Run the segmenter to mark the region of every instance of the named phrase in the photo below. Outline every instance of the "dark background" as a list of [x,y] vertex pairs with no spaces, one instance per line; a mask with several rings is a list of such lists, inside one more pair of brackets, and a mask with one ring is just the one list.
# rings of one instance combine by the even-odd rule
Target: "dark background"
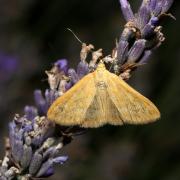
[[[86,134],[77,138],[68,146],[64,150],[63,154],[69,155],[70,159],[63,167],[57,167],[56,175],[49,179],[74,180],[172,180],[180,180],[180,71],[180,48],[179,44],[180,34],[180,27],[179,23],[180,13],[180,1],[175,1],[171,11],[177,19],[176,22],[168,17],[164,23],[163,30],[166,37],[165,43],[157,50],[153,54],[147,65],[139,68],[133,75],[129,82],[133,87],[152,100],[160,109],[162,117],[158,122],[152,124],[141,126],[125,126],[121,127],[107,126],[97,129],[92,129]],[[33,90],[39,88],[43,90],[47,87],[46,76],[44,71],[51,68],[52,63],[61,58],[67,58],[71,67],[75,68],[79,60],[79,54],[81,46],[71,33],[65,29],[70,28],[77,33],[81,40],[85,42],[94,44],[96,48],[103,48],[105,55],[109,54],[114,46],[116,37],[119,37],[125,23],[120,8],[118,0],[98,0],[94,1],[90,0],[55,0],[51,1],[47,0],[0,0],[0,119],[0,150],[2,159],[4,151],[4,137],[7,136],[8,123],[13,117],[15,113],[22,113],[23,107],[27,104],[33,104]],[[135,1],[129,1],[132,5],[135,11],[142,0]]]

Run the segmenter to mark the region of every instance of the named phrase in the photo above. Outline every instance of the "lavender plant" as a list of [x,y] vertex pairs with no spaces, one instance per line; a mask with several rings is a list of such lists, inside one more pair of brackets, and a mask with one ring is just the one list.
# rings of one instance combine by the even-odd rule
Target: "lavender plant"
[[[60,155],[60,151],[63,147],[65,145],[71,142],[74,136],[82,134],[86,130],[79,127],[61,127],[48,120],[46,116],[47,110],[57,97],[61,96],[70,88],[84,76],[95,69],[99,58],[102,57],[106,63],[113,67],[111,71],[115,73],[125,80],[129,79],[132,71],[136,69],[140,65],[146,63],[153,51],[155,49],[160,46],[165,39],[163,33],[161,32],[162,28],[160,25],[161,19],[167,16],[173,17],[172,15],[167,13],[173,2],[173,0],[143,0],[138,12],[134,14],[127,0],[120,0],[121,7],[124,17],[127,22],[121,35],[120,38],[112,52],[112,54],[104,57],[103,58],[102,49],[94,51],[94,46],[90,44],[88,45],[82,42],[82,48],[80,54],[80,61],[76,69],[68,68],[68,61],[65,59],[61,59],[55,62],[53,66],[49,71],[45,71],[48,77],[49,88],[44,93],[40,90],[35,90],[34,92],[35,106],[25,106],[23,115],[16,114],[13,120],[9,124],[9,138],[6,138],[6,149],[4,158],[0,163],[0,180],[6,180],[17,179],[21,180],[41,178],[45,178],[54,174],[54,164],[64,164],[69,157]],[[88,53],[92,53],[92,59],[87,62],[87,57]]]

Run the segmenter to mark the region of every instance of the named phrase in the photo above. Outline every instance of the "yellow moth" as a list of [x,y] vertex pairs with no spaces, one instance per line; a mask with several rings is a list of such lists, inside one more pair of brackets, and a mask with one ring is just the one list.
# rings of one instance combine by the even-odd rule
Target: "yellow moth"
[[92,128],[99,127],[105,124],[117,125],[130,124],[144,124],[152,122],[160,118],[160,113],[156,106],[148,99],[139,93],[131,87],[123,80],[118,76],[114,74],[109,72],[106,68],[103,62],[100,62],[97,68],[94,72],[90,73],[84,77],[68,91],[54,102],[49,109],[47,115],[49,119],[53,121],[57,124],[65,126],[73,126],[78,125],[82,127],[88,128]]

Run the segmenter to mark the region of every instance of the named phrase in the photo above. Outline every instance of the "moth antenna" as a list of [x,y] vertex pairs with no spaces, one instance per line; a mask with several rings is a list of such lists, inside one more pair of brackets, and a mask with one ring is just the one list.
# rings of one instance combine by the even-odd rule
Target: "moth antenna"
[[71,32],[78,41],[79,41],[82,45],[83,43],[73,31],[69,28],[66,29]]

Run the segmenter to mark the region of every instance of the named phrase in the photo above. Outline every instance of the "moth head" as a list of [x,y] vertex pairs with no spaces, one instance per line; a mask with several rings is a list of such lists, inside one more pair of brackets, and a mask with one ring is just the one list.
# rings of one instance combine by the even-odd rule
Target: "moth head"
[[105,65],[103,61],[104,60],[100,60],[100,61],[97,66],[97,70],[102,70],[106,69]]

